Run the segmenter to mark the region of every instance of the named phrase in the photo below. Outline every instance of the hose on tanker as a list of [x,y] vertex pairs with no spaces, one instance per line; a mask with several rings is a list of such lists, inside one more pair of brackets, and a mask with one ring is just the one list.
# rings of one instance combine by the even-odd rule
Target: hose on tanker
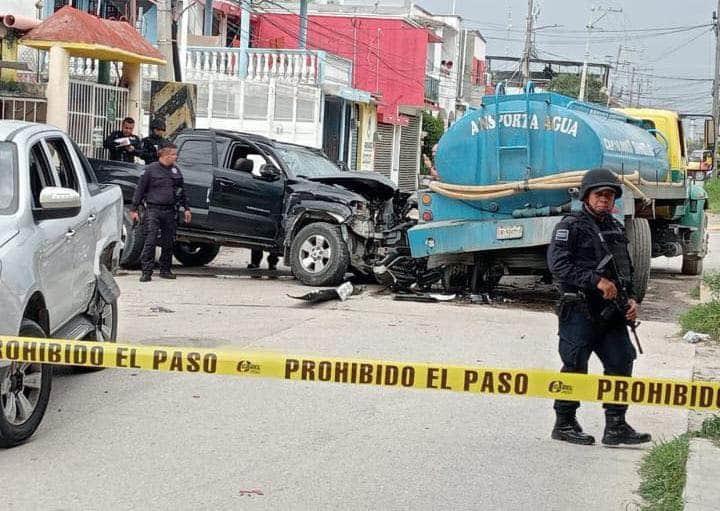
[[[516,181],[491,185],[459,185],[434,181],[428,185],[431,190],[449,198],[464,200],[489,200],[502,198],[529,191],[538,190],[556,190],[580,187],[582,178],[586,171],[572,171],[520,181]],[[632,174],[622,175],[616,174],[623,185],[627,186],[635,196],[646,202],[650,201],[647,195],[639,189],[638,185],[671,186],[683,186],[684,183],[662,182],[649,181],[642,178],[638,171]]]

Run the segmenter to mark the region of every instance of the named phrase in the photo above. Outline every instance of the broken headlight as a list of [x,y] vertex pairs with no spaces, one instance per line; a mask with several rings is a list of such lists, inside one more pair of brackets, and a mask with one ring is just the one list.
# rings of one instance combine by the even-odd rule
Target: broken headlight
[[355,201],[350,203],[353,214],[349,224],[350,229],[356,234],[364,238],[369,238],[373,236],[374,232],[374,223],[372,219],[372,213],[367,202]]

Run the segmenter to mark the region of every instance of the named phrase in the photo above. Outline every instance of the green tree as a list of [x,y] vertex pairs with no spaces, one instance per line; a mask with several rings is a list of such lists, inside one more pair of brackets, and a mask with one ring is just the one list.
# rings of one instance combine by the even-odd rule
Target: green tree
[[[558,75],[549,82],[547,90],[557,92],[561,94],[575,98],[579,97],[581,75],[564,73]],[[603,88],[602,82],[596,76],[588,74],[587,91],[586,93],[587,101],[604,105],[607,103],[607,95]]]
[[[422,144],[422,154],[426,155],[432,159],[432,148],[439,140],[443,134],[444,130],[444,125],[442,120],[427,112],[423,112],[422,121],[422,129],[426,134]],[[427,174],[428,170],[421,158],[421,174]]]

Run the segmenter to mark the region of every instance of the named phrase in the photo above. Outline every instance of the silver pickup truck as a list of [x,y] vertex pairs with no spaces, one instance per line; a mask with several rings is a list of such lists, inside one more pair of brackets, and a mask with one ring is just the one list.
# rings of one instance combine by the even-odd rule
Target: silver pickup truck
[[[50,126],[11,121],[0,121],[0,335],[78,339],[112,342],[116,339],[118,290],[111,273],[118,263],[122,222],[122,196],[118,186],[99,184],[88,161],[64,133]],[[52,366],[0,360],[0,446],[7,447],[19,444],[33,434],[43,417],[51,390]]]

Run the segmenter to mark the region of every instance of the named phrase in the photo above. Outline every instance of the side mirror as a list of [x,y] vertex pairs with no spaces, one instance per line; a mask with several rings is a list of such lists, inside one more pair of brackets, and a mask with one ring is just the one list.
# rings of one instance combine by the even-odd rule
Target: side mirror
[[280,171],[274,165],[270,164],[263,164],[260,168],[259,172],[260,176],[259,177],[264,180],[270,181],[274,181],[280,179]]
[[704,141],[706,149],[714,149],[715,145],[716,137],[714,119],[705,119],[704,134]]
[[340,169],[342,171],[348,171],[350,170],[346,162],[339,160],[336,163],[336,164]]
[[56,187],[44,187],[39,196],[40,208],[35,210],[36,218],[41,219],[66,218],[75,216],[79,214],[81,207],[81,195],[76,191],[68,188]]

